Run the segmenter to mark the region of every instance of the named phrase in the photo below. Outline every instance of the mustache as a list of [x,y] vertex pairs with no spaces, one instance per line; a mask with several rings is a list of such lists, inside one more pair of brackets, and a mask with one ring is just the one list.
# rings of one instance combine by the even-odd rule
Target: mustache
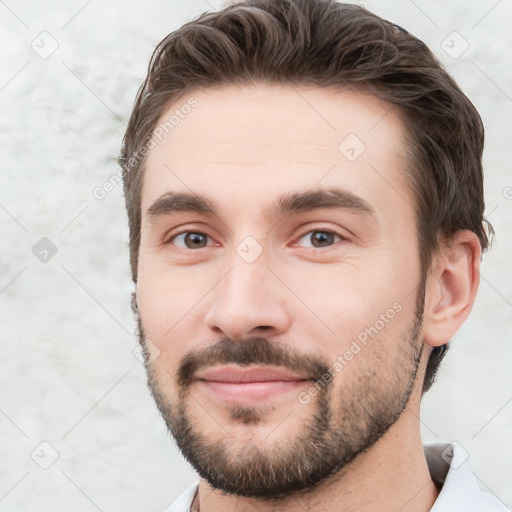
[[273,366],[285,368],[291,371],[298,372],[306,378],[318,380],[329,370],[329,365],[321,358],[317,354],[300,352],[280,342],[271,342],[265,338],[251,337],[240,341],[234,341],[227,338],[221,339],[213,345],[202,349],[194,349],[188,352],[181,360],[176,377],[178,385],[183,389],[191,385],[195,374],[200,368],[212,366],[219,364],[236,364],[242,366],[254,365],[263,366]]

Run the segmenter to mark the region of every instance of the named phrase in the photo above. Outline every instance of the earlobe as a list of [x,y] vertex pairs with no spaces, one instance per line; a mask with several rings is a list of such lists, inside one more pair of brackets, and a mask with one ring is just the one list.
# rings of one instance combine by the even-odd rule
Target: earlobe
[[423,338],[427,344],[434,347],[442,345],[450,341],[468,317],[473,305],[479,284],[481,248],[479,240],[475,233],[467,230],[462,230],[455,233],[441,248],[436,257],[436,270],[432,272],[427,281],[423,327]]

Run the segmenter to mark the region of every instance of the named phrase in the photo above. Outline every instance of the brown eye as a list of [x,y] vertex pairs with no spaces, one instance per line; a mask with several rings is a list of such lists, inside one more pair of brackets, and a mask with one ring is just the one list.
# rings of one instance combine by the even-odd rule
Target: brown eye
[[302,236],[300,240],[306,241],[299,245],[307,247],[313,247],[317,248],[328,247],[332,245],[337,241],[341,240],[341,237],[335,233],[330,231],[316,230],[309,232]]
[[203,233],[197,232],[184,232],[172,238],[169,243],[173,243],[179,247],[189,249],[197,249],[202,248],[207,246],[209,237]]

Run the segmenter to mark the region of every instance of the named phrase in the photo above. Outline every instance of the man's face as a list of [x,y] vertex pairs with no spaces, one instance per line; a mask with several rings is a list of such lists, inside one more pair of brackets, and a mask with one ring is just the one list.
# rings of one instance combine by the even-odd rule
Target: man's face
[[[316,88],[260,85],[242,88],[231,86],[194,92],[171,107],[160,119],[167,122],[176,109],[186,113],[156,142],[148,157],[142,193],[142,222],[137,291],[140,335],[145,347],[149,383],[159,409],[185,457],[213,487],[244,496],[271,498],[310,488],[353,460],[391,428],[407,405],[415,380],[422,348],[421,323],[423,293],[417,287],[421,279],[413,198],[405,179],[405,128],[388,104],[367,95]],[[191,95],[197,102],[193,109],[179,109]]]

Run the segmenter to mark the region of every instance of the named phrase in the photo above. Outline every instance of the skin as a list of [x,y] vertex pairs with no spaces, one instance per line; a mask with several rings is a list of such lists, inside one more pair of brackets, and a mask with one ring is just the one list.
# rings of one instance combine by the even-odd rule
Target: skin
[[[168,134],[157,141],[147,158],[142,194],[142,222],[136,298],[151,363],[151,370],[167,402],[176,404],[180,397],[176,374],[184,356],[192,349],[202,351],[223,337],[235,341],[255,336],[282,343],[301,354],[317,354],[330,365],[350,347],[351,342],[394,304],[401,304],[401,310],[332,381],[331,406],[339,413],[339,398],[365,372],[377,374],[385,386],[395,380],[395,367],[381,363],[402,352],[406,331],[414,318],[420,267],[413,197],[406,178],[405,127],[395,111],[383,101],[361,93],[261,84],[249,87],[226,86],[190,92],[199,104]],[[307,491],[272,501],[226,494],[200,479],[199,498],[201,512],[256,510],[263,512],[300,510],[345,511],[429,511],[439,494],[428,472],[420,437],[419,410],[424,370],[432,347],[448,342],[469,315],[478,286],[480,247],[476,234],[461,230],[440,246],[427,280],[420,343],[424,348],[407,405],[399,418],[379,440],[336,473]],[[315,397],[305,406],[298,401],[297,392],[271,397],[258,411],[260,421],[248,424],[232,416],[232,409],[194,383],[187,398],[188,412],[196,428],[213,444],[229,439],[228,449],[236,456],[249,443],[263,450],[297,437],[315,410]],[[341,209],[318,209],[275,218],[266,213],[266,206],[282,194],[330,188],[341,187],[364,199],[375,211],[375,219]],[[155,201],[169,191],[194,192],[208,197],[217,210],[217,216],[185,211],[152,218],[147,212]],[[349,161],[337,147],[350,134],[356,134],[366,147],[357,159]],[[259,243],[262,253],[250,264],[237,253],[237,246],[249,236]],[[192,250],[184,245],[184,237],[171,238],[186,231],[208,234],[208,246]],[[313,247],[310,235],[313,230],[332,230],[340,234],[329,247]],[[166,119],[186,98],[171,106],[161,119]]]

